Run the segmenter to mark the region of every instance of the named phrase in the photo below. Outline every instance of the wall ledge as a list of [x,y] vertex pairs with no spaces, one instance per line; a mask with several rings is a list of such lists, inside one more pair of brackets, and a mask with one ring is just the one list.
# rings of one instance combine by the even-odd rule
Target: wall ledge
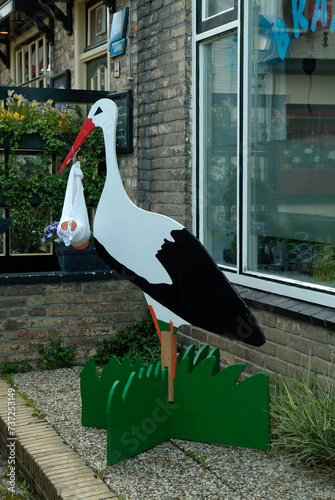
[[94,271],[72,272],[65,272],[59,271],[47,272],[25,273],[18,274],[14,273],[8,274],[0,274],[0,285],[19,284],[51,283],[54,282],[70,282],[107,280],[114,279],[119,279],[117,273],[111,270],[112,271]]
[[248,306],[255,308],[301,320],[308,323],[335,331],[335,308],[326,307],[321,305],[317,305],[307,302],[286,297],[271,293],[253,289],[238,285],[234,285],[235,288],[243,299],[244,299]]

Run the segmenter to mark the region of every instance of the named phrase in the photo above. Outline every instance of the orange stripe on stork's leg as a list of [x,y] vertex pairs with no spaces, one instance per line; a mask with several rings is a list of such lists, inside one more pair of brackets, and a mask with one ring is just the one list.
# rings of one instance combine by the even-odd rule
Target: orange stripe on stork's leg
[[156,315],[152,306],[150,305],[149,304],[149,309],[155,326],[160,342],[161,340],[161,330],[160,330]]

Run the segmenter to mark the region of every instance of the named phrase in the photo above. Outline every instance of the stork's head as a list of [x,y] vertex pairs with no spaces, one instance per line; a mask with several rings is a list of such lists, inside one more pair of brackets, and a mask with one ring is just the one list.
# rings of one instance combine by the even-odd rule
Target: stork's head
[[85,140],[95,127],[101,127],[105,129],[116,124],[117,118],[117,106],[112,100],[104,98],[97,101],[92,107],[71,149],[63,163],[59,171],[60,174],[63,171]]

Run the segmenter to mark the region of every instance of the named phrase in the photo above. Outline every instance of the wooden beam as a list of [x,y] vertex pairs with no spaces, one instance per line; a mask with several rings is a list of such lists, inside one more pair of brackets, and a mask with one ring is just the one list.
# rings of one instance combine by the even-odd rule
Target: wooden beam
[[174,336],[172,332],[167,331],[163,331],[161,334],[161,365],[162,369],[166,367],[168,368],[168,401],[173,403],[174,399],[174,388],[173,365],[173,338]]

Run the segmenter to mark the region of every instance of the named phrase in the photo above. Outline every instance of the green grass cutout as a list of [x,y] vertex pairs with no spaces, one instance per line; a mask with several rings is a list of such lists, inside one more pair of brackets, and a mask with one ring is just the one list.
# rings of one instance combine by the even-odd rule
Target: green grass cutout
[[191,345],[182,358],[178,357],[174,387],[174,403],[168,403],[167,369],[161,370],[160,362],[144,367],[143,359],[139,358],[133,365],[127,357],[121,362],[114,356],[103,369],[100,378],[97,372],[94,358],[90,359],[84,368],[81,377],[82,413],[82,425],[107,429],[107,464],[112,465],[152,447],[170,438],[175,438],[267,450],[270,444],[269,403],[269,377],[263,372],[236,383],[244,369],[245,364],[234,364],[220,371],[220,351],[216,348],[209,352],[209,346],[205,345],[195,355],[195,346]]
[[114,382],[118,380],[124,388],[132,372],[138,372],[144,365],[142,358],[138,358],[133,365],[127,356],[120,362],[117,357],[113,357],[105,366],[99,378],[96,368],[95,359],[91,358],[85,365],[81,375],[81,379],[80,384],[81,388],[82,410],[82,425],[87,427],[106,428],[106,407],[109,394]]

